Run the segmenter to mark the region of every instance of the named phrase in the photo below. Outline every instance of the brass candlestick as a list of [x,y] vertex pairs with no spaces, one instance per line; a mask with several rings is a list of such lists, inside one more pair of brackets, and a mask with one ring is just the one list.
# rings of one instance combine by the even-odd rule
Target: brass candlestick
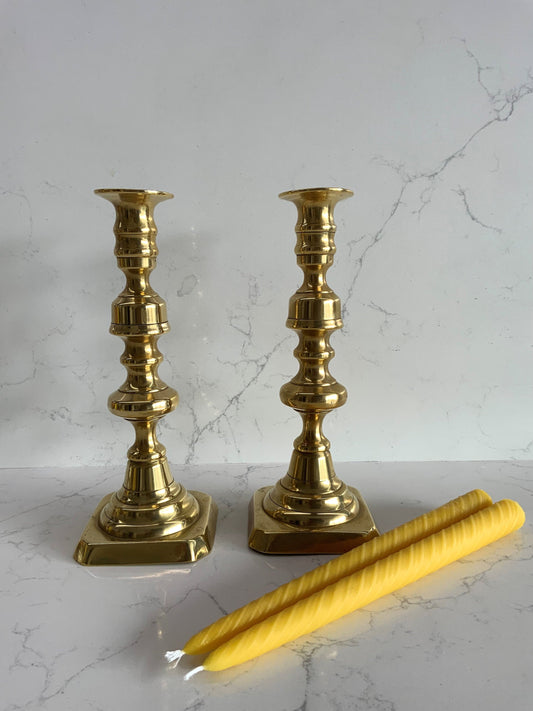
[[287,474],[275,486],[262,488],[255,493],[251,503],[249,541],[250,547],[262,553],[341,553],[376,535],[378,531],[368,508],[359,492],[338,479],[334,470],[330,452],[330,444],[322,432],[322,422],[327,412],[344,404],[347,396],[346,389],[329,373],[329,362],[335,354],[329,342],[331,332],[342,327],[340,299],[326,283],[326,271],[331,266],[336,249],[334,239],[336,228],[333,218],[334,207],[337,202],[353,195],[352,191],[338,188],[318,188],[291,191],[280,194],[280,198],[294,202],[298,209],[296,256],[298,264],[304,272],[303,284],[290,300],[287,327],[299,331],[299,343],[294,353],[300,364],[299,373],[280,389],[281,401],[301,414],[303,421],[302,434],[294,441],[294,449]]
[[155,204],[174,196],[169,193],[155,191],[102,189],[94,192],[114,204],[116,212],[115,232],[117,261],[126,278],[126,287],[113,303],[110,332],[121,337],[126,345],[121,360],[127,371],[126,382],[108,398],[108,406],[111,412],[131,422],[135,429],[135,442],[129,450],[124,483],[119,491],[103,498],[87,526],[73,556],[79,563],[91,565],[190,562],[207,555],[212,547],[215,531],[217,509],[210,496],[196,491],[189,492],[174,480],[170,471],[164,446],[157,440],[156,423],[177,406],[178,393],[162,381],[157,372],[162,356],[157,346],[158,337],[169,330],[165,302],[150,286],[149,277],[156,264],[157,251],[156,240],[157,231],[153,218]]

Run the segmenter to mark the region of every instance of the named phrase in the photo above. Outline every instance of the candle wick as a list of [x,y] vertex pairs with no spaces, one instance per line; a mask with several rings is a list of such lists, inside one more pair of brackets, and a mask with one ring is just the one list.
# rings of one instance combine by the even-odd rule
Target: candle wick
[[173,669],[177,667],[181,658],[184,656],[185,652],[179,649],[177,650],[167,651],[165,654],[165,659]]
[[194,667],[191,671],[184,675],[184,680],[187,681],[193,676],[198,673],[204,670],[206,668],[203,666]]

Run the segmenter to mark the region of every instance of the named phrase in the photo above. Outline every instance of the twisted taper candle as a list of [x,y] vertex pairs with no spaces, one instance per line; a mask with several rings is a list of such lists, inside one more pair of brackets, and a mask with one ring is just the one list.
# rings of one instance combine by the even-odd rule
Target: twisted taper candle
[[389,555],[470,515],[492,503],[490,496],[484,491],[476,489],[410,521],[378,537],[371,539],[360,546],[289,582],[227,615],[195,634],[185,645],[183,652],[191,655],[209,652],[239,633],[300,600],[353,573]]
[[469,554],[521,527],[526,519],[521,507],[515,501],[503,500],[490,506],[371,565],[354,574],[342,578],[335,583],[268,618],[232,638],[210,654],[203,663],[202,669],[212,671],[223,670],[252,659],[313,631],[323,626]]

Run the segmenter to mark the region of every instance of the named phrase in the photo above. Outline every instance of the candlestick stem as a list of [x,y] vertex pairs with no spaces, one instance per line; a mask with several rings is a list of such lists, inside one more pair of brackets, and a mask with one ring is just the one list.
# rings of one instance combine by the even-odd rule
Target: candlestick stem
[[165,301],[150,286],[150,274],[155,267],[158,251],[156,245],[157,230],[153,218],[155,204],[174,196],[164,192],[141,190],[104,190],[94,191],[114,205],[116,212],[115,232],[117,264],[126,277],[125,287],[113,303],[110,332],[122,338],[125,346],[121,361],[128,373],[124,384],[108,398],[108,406],[111,412],[131,422],[135,431],[135,441],[128,451],[128,460],[123,484],[119,491],[104,498],[93,515],[76,549],[75,559],[82,564],[100,564],[190,562],[207,555],[212,546],[216,520],[216,508],[210,497],[200,492],[190,492],[174,480],[167,460],[165,447],[158,441],[156,430],[158,421],[176,408],[178,400],[177,392],[162,381],[158,374],[158,368],[163,358],[157,346],[158,338],[169,330]]
[[335,473],[330,452],[330,443],[322,431],[323,419],[328,412],[344,404],[347,396],[345,388],[330,373],[329,364],[335,353],[329,341],[332,332],[342,327],[340,299],[327,284],[326,273],[332,264],[336,248],[334,238],[336,229],[333,213],[336,203],[353,195],[351,191],[338,188],[318,188],[291,191],[281,194],[280,198],[294,202],[298,209],[296,254],[298,265],[303,269],[303,284],[290,299],[287,327],[298,332],[300,341],[293,352],[299,363],[299,371],[290,382],[282,386],[280,393],[281,401],[301,414],[303,423],[301,435],[294,440],[294,448],[287,474],[274,486],[259,490],[253,498],[249,545],[260,552],[283,553],[343,552],[378,533],[366,504],[357,490],[344,484]]

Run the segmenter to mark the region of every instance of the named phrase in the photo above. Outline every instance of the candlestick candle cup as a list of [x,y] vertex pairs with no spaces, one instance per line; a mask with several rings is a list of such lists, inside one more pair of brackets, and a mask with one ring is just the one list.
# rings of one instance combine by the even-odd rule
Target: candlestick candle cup
[[154,205],[173,197],[170,193],[146,190],[102,189],[94,192],[112,203],[116,211],[115,233],[117,261],[126,278],[125,288],[113,303],[110,332],[124,339],[125,348],[121,361],[127,372],[126,382],[108,398],[108,406],[111,412],[131,422],[135,430],[135,442],[129,450],[124,482],[120,490],[105,497],[98,506],[81,537],[74,555],[77,562],[87,565],[192,562],[208,554],[213,545],[217,511],[211,497],[201,492],[187,490],[173,479],[167,460],[165,447],[157,440],[156,427],[158,421],[177,407],[178,393],[162,381],[157,372],[162,356],[157,345],[158,337],[169,330],[165,302],[150,286],[149,277],[156,264],[157,251],[156,242],[157,231],[153,218]]
[[294,441],[294,449],[287,473],[274,487],[264,487],[255,493],[250,505],[249,546],[259,552],[276,554],[342,553],[378,534],[372,515],[358,490],[342,482],[335,473],[330,452],[330,443],[321,430],[326,413],[346,403],[347,391],[329,372],[329,362],[335,355],[329,341],[332,332],[342,327],[340,299],[327,284],[326,272],[332,264],[336,249],[334,239],[336,228],[332,214],[336,203],[353,195],[352,191],[339,188],[317,188],[290,191],[281,194],[280,198],[294,202],[298,209],[296,254],[298,264],[304,272],[303,284],[290,300],[287,327],[299,332],[299,343],[294,352],[300,366],[297,375],[280,389],[281,401],[301,414],[303,422],[302,434]]

